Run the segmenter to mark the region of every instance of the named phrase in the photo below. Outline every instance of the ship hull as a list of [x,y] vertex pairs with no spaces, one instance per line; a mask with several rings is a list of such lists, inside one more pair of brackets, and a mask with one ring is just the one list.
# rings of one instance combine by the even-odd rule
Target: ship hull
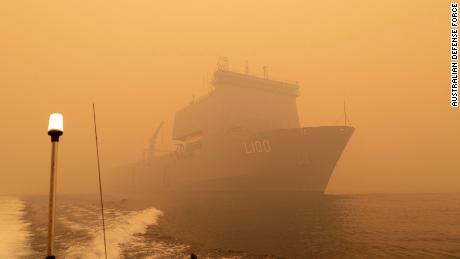
[[345,126],[325,126],[321,127],[310,127],[274,130],[257,133],[244,132],[237,130],[204,138],[197,149],[181,152],[176,152],[130,167],[126,167],[113,174],[111,187],[112,191],[129,193],[170,192],[174,193],[189,192],[252,192],[281,191],[295,191],[317,193],[324,193],[333,171],[345,147],[353,133],[354,128]]

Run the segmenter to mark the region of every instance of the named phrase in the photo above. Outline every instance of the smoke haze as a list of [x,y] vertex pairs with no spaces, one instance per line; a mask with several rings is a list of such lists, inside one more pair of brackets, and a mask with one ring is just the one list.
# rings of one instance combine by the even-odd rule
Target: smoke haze
[[228,56],[231,70],[244,71],[247,59],[250,74],[261,75],[263,65],[270,66],[270,78],[299,81],[301,94],[297,101],[301,126],[334,125],[343,123],[343,102],[346,101],[349,118],[356,130],[338,163],[327,189],[329,193],[401,192],[459,192],[460,175],[458,154],[460,125],[460,111],[449,107],[449,1],[386,2],[366,1],[207,1],[59,1],[37,2],[5,1],[0,4],[0,144],[1,169],[0,193],[46,193],[48,189],[50,154],[50,140],[46,133],[49,113],[60,112],[64,114],[64,134],[59,148],[58,193],[97,192],[97,173],[91,103],[96,102],[103,178],[107,178],[109,168],[136,162],[148,144],[149,138],[163,119],[166,123],[159,137],[158,146],[165,149],[171,148],[171,134],[174,112],[189,103],[193,97],[207,94],[211,77],[220,56]]

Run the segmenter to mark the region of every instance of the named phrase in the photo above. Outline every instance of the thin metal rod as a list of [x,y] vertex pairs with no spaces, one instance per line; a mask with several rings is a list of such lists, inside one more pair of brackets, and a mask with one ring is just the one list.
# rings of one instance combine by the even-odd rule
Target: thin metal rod
[[56,195],[57,173],[57,157],[58,141],[52,141],[51,158],[51,171],[50,182],[49,205],[49,209],[48,235],[47,254],[49,257],[53,257],[54,251],[54,243],[55,221],[55,207]]
[[102,222],[103,232],[104,246],[105,258],[107,259],[106,235],[105,226],[104,210],[103,201],[102,183],[101,178],[100,161],[99,157],[98,140],[97,130],[96,121],[96,117],[95,106],[93,102],[93,114],[94,122],[95,140],[96,144],[97,162],[98,169],[99,185],[100,200],[101,208]]

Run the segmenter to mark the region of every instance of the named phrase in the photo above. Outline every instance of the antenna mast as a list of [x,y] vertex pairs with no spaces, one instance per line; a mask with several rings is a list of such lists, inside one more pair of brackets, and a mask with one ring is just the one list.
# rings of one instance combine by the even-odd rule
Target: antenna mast
[[98,140],[96,122],[96,117],[95,106],[93,102],[93,116],[94,122],[95,140],[96,144],[97,164],[98,168],[99,186],[100,197],[101,211],[102,220],[103,234],[104,247],[105,257],[107,259],[107,255],[106,238],[105,224],[104,213],[103,199],[102,186],[101,178],[100,165],[99,153],[98,144]]
[[263,66],[264,78],[264,79],[268,79],[268,70],[269,70],[268,66]]
[[227,57],[223,56],[224,57],[220,57],[218,61],[218,65],[217,66],[218,70],[222,70],[227,71],[229,70],[229,62]]
[[347,116],[346,109],[346,103],[344,100],[343,110],[344,108],[344,121],[346,127],[348,122]]

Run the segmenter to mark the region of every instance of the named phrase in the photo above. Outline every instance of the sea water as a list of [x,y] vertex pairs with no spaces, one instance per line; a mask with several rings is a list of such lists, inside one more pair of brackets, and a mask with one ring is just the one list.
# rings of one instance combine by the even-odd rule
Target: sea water
[[[105,201],[107,252],[109,258],[189,258],[192,252],[200,258],[460,258],[460,194],[387,194],[365,195],[321,195],[311,196],[301,193],[268,193],[264,194],[244,193],[202,194],[186,194],[169,199],[162,199],[160,194],[143,197],[116,198],[108,197]],[[47,224],[47,196],[42,196],[23,197],[0,197],[0,258],[44,258],[46,252]],[[100,208],[97,198],[59,196],[57,201],[56,224],[56,258],[104,258],[104,247]]]

